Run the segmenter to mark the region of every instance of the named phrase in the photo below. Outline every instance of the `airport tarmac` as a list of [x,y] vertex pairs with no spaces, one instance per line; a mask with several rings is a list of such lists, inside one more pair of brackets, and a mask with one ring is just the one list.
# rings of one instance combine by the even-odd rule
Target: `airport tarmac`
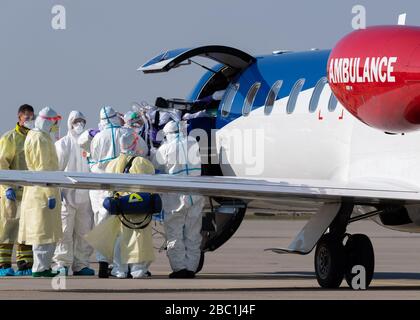
[[[365,299],[369,300],[380,299],[420,299],[420,235],[397,232],[385,229],[370,221],[360,221],[349,226],[349,233],[364,233],[370,236],[375,249],[376,261],[375,277],[368,291],[356,291],[349,289],[344,280],[341,288],[334,290],[320,289],[313,273],[313,253],[306,256],[282,255],[263,251],[267,247],[286,247],[306,221],[299,220],[259,219],[246,219],[235,236],[216,252],[207,253],[204,268],[195,280],[168,279],[167,275],[170,271],[165,252],[157,253],[157,259],[150,269],[153,275],[152,279],[99,279],[95,277],[68,277],[64,279],[42,279],[9,277],[0,279],[0,300],[13,299],[113,299],[166,299],[170,300],[199,299],[217,300],[224,299],[234,300],[245,299],[249,300],[266,299]],[[161,244],[161,239],[156,238],[156,245]],[[53,287],[62,289],[55,291]],[[93,266],[97,268],[96,262]]]

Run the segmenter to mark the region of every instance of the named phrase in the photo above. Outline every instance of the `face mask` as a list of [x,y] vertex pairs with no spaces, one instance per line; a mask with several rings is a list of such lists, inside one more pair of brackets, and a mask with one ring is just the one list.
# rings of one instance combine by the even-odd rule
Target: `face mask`
[[26,120],[23,125],[25,128],[29,129],[33,129],[34,127],[34,120]]
[[83,133],[84,129],[85,126],[81,123],[77,123],[73,125],[73,129],[76,134],[79,135],[82,133]]

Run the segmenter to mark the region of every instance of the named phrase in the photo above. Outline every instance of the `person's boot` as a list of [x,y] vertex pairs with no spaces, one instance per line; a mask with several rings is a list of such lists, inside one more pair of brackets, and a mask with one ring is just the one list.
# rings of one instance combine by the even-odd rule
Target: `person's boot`
[[195,272],[190,270],[186,270],[186,278],[195,278]]
[[98,277],[101,278],[109,278],[109,272],[108,268],[109,264],[106,262],[101,261],[100,263],[99,261],[99,268]]
[[174,279],[183,279],[188,278],[187,269],[182,269],[180,270],[175,272],[175,271],[170,274],[169,273],[169,278]]

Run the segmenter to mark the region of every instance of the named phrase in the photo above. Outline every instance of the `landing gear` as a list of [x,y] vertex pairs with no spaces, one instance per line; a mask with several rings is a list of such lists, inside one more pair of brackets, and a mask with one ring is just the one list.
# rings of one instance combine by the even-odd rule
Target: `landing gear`
[[[331,225],[329,233],[323,235],[317,244],[314,261],[315,267],[316,278],[321,287],[330,289],[338,288],[341,284],[344,277],[348,285],[353,289],[353,280],[356,275],[365,276],[364,281],[365,286],[361,286],[361,288],[367,288],[372,281],[374,270],[374,252],[372,244],[370,240],[366,235],[360,234],[349,235],[345,233],[354,206],[344,203],[338,213]],[[354,268],[356,265],[363,268]],[[346,237],[347,241],[344,244]]]
[[338,288],[341,284],[344,277],[349,287],[353,288],[353,278],[362,270],[357,268],[353,271],[354,266],[359,266],[363,267],[361,275],[366,276],[363,280],[366,288],[371,284],[374,272],[374,252],[372,244],[370,240],[366,235],[360,234],[348,235],[347,243],[343,246],[343,238],[335,238],[329,233],[322,236],[317,245],[315,253],[315,271],[317,280],[321,287],[330,289]]

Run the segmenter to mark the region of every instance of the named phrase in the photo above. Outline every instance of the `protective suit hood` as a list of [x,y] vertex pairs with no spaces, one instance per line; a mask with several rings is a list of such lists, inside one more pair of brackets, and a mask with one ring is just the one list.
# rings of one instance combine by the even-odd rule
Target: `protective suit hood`
[[170,142],[178,138],[183,138],[187,136],[187,126],[186,122],[182,121],[171,121],[167,123],[163,129],[163,132],[166,138],[166,142]]
[[68,133],[69,134],[71,134],[76,135],[73,129],[73,123],[75,119],[83,119],[86,123],[86,118],[83,114],[82,112],[73,110],[73,111],[70,112],[67,123]]
[[102,107],[100,113],[100,120],[99,127],[102,128],[119,127],[121,126],[121,122],[120,118],[116,112],[112,107],[106,106],[107,107]]

